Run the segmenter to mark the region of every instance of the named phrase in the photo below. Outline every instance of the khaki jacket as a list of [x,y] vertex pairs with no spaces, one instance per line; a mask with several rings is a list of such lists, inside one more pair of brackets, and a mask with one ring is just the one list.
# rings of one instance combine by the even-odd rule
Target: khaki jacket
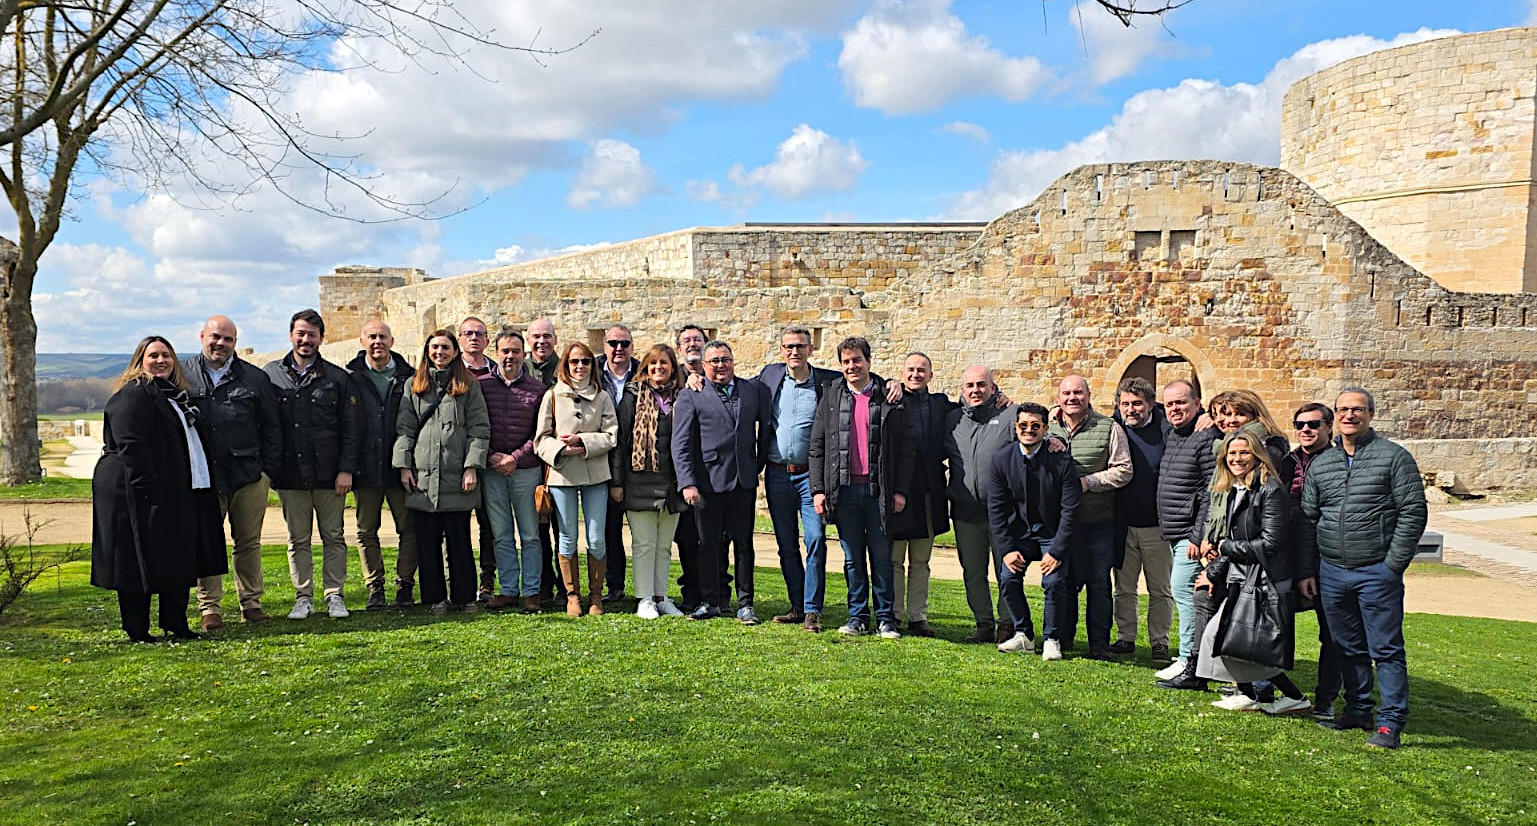
[[[609,482],[612,478],[607,455],[617,444],[618,424],[616,412],[610,395],[593,382],[579,389],[558,381],[544,396],[540,405],[534,440],[536,454],[551,468],[547,483],[552,486],[584,486]],[[563,454],[564,444],[557,436],[572,433],[580,433],[587,453],[580,456]]]

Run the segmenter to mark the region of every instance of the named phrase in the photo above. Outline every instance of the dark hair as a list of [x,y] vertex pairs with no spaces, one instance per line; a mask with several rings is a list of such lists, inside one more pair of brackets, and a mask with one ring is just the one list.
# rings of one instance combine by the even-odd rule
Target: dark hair
[[708,341],[709,337],[705,330],[697,324],[691,323],[686,323],[678,331],[674,341],[680,344],[682,335],[689,330],[694,330],[700,333],[701,337]]
[[1152,384],[1144,378],[1136,375],[1122,380],[1117,387],[1117,401],[1121,394],[1130,393],[1135,394],[1146,402],[1151,403],[1155,402],[1156,392]]
[[1318,402],[1309,402],[1298,408],[1293,414],[1293,419],[1302,414],[1308,412],[1320,412],[1322,415],[1322,419],[1325,424],[1332,426],[1334,419],[1334,415],[1332,410],[1328,406]]
[[495,341],[498,347],[502,340],[511,339],[516,339],[526,348],[527,344],[526,340],[521,332],[513,329],[504,329],[497,334]]
[[114,392],[140,378],[148,379],[148,373],[143,370],[143,362],[148,346],[155,343],[161,343],[171,350],[172,358],[172,370],[168,380],[180,389],[187,389],[188,385],[183,369],[172,344],[163,336],[151,335],[142,339],[136,347],[126,368],[114,383],[112,388]]
[[[568,344],[558,363],[556,370],[557,379],[562,383],[574,387],[573,380],[569,368],[568,362],[573,351],[579,350],[592,360],[594,369],[597,365],[597,358],[593,350],[584,343],[579,341],[575,341]],[[589,381],[597,381],[590,377]]]
[[297,322],[303,321],[317,328],[323,337],[325,333],[325,327],[323,319],[319,313],[314,309],[306,308],[297,312],[291,317],[290,326],[290,332],[292,332]]
[[843,355],[847,351],[857,351],[861,353],[867,361],[871,359],[871,349],[870,344],[866,338],[855,336],[850,336],[840,341],[836,351],[840,363]]
[[1016,424],[1022,415],[1028,414],[1036,416],[1043,422],[1049,422],[1049,410],[1044,406],[1034,402],[1022,402],[1017,405],[1016,420]]
[[432,386],[430,371],[432,367],[428,354],[432,341],[437,338],[444,337],[451,341],[455,356],[451,363],[448,391],[449,395],[457,396],[467,394],[476,380],[468,371],[461,357],[462,352],[455,333],[446,329],[439,329],[428,335],[424,340],[421,357],[412,382],[411,389],[414,394],[426,393]]

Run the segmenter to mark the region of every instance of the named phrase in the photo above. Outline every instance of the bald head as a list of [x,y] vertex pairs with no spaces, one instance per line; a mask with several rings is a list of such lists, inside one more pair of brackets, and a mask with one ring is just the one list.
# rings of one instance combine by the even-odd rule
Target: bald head
[[989,400],[997,391],[992,371],[987,367],[980,365],[974,365],[965,369],[962,376],[963,384],[961,392],[962,397],[968,407],[975,407]]
[[1091,406],[1089,387],[1086,380],[1082,376],[1076,375],[1069,375],[1063,379],[1059,385],[1057,396],[1057,403],[1063,414],[1067,419],[1076,422],[1087,416]]
[[200,333],[200,340],[203,359],[208,365],[221,370],[234,354],[239,331],[234,322],[225,315],[213,315],[206,320]]
[[548,318],[541,318],[531,322],[526,330],[530,354],[537,362],[544,363],[554,356],[557,344],[557,337],[553,322]]
[[364,323],[359,339],[360,346],[363,350],[371,367],[377,370],[382,370],[389,365],[392,360],[391,353],[394,341],[390,328],[382,320],[374,319]]

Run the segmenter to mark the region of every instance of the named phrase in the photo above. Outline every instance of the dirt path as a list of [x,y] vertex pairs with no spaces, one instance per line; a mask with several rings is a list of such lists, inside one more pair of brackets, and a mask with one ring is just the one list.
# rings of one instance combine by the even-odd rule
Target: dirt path
[[[1416,564],[1406,575],[1406,609],[1411,612],[1493,618],[1537,622],[1537,587],[1496,570],[1481,571],[1481,561],[1448,548],[1445,554],[1447,565]],[[34,525],[34,541],[40,544],[90,543],[91,512],[89,503],[0,502],[0,532],[18,539],[25,536],[25,515],[30,512]],[[962,571],[952,548],[937,548],[931,566],[935,578],[960,580]],[[263,542],[267,544],[287,544],[286,532],[280,510],[270,507],[264,523]],[[755,547],[760,564],[772,565],[777,555],[771,535],[758,535]],[[396,538],[387,518],[380,537],[384,545],[394,547]],[[351,509],[347,513],[347,533],[350,539],[357,535]],[[1032,568],[1029,578],[1032,584],[1039,585],[1038,572]],[[840,556],[836,549],[831,554],[836,561]],[[832,572],[836,574],[839,566],[834,563]]]

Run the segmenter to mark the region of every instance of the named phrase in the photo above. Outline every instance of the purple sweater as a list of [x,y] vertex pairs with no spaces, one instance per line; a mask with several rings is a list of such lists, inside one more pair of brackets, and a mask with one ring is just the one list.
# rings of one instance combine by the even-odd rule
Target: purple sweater
[[547,389],[539,379],[523,372],[510,384],[502,379],[499,371],[478,378],[486,404],[491,426],[490,449],[491,453],[507,453],[513,456],[519,469],[539,466],[540,461],[534,450],[533,437],[536,431],[536,417],[543,396]]

